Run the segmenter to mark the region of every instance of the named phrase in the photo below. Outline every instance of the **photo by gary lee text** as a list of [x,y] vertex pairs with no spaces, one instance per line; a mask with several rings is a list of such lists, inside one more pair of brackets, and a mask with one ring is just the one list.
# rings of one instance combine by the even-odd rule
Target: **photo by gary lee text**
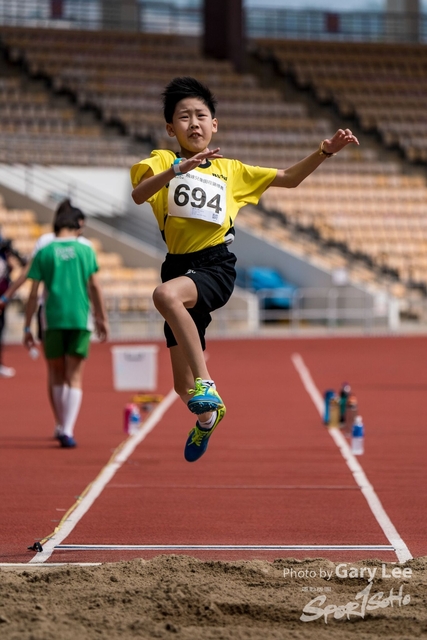
[[330,581],[334,577],[343,579],[364,578],[368,580],[380,579],[408,579],[412,577],[412,569],[408,567],[403,568],[398,566],[389,567],[384,563],[379,567],[357,567],[344,563],[336,565],[335,569],[302,569],[284,568],[283,573],[284,578],[322,578]]

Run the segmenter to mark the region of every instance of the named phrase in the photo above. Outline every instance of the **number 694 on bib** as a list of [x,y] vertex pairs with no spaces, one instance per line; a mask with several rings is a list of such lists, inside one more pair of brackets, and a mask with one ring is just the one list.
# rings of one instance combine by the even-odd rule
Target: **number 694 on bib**
[[169,215],[203,220],[215,224],[220,225],[224,222],[226,213],[226,185],[222,182],[209,176],[209,180],[205,179],[203,180],[204,184],[196,184],[203,179],[201,178],[197,180],[191,180],[191,173],[173,179],[170,183],[168,201],[168,211]]

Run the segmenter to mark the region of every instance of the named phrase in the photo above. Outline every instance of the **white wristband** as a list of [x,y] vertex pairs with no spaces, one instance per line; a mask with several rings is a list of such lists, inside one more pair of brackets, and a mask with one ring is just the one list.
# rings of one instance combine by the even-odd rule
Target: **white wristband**
[[178,175],[182,175],[182,172],[180,171],[179,164],[182,160],[182,158],[176,158],[172,166],[174,172],[176,176]]

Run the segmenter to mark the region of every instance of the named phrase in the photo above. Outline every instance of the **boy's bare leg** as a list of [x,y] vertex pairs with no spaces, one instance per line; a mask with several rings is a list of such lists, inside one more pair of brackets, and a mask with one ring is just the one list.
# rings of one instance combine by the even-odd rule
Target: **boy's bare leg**
[[[188,393],[188,389],[192,388],[194,384],[194,378],[191,369],[186,360],[181,347],[179,345],[169,348],[172,367],[174,382],[174,389],[186,405],[192,396]],[[197,416],[199,421],[203,422],[209,420],[213,412],[207,412]],[[209,375],[206,379],[210,379]]]
[[198,297],[196,285],[190,278],[182,276],[162,284],[156,288],[153,294],[153,300],[156,307],[171,328],[182,354],[192,373],[192,387],[196,378],[210,379],[196,325],[187,310],[195,306]]
[[[153,296],[153,300],[156,307],[169,325],[176,339],[178,346],[170,348],[175,389],[182,399],[193,412],[197,414],[198,424],[210,431],[210,427],[204,426],[220,414],[211,410],[198,413],[200,405],[196,405],[198,410],[194,411],[188,403],[191,397],[187,390],[193,388],[195,379],[212,380],[207,367],[197,328],[188,311],[196,305],[198,293],[195,283],[189,278],[183,276],[164,283],[155,289]],[[211,409],[212,403],[205,403],[205,407]]]
[[[205,453],[209,439],[216,427],[223,418],[225,414],[225,408],[222,404],[218,410],[206,412],[197,415],[197,421],[195,426],[190,431],[184,449],[184,458],[189,462],[193,462],[197,460]],[[175,390],[186,405],[192,396],[188,394],[188,390],[193,383],[193,374],[191,369],[186,360],[183,352],[179,345],[170,348],[170,354],[174,379],[174,386]]]
[[67,384],[72,388],[77,388],[81,389],[82,387],[83,374],[85,359],[79,356],[75,356],[67,355],[65,359],[65,375]]
[[49,381],[53,386],[57,386],[65,384],[65,361],[63,357],[59,357],[61,358],[47,359]]

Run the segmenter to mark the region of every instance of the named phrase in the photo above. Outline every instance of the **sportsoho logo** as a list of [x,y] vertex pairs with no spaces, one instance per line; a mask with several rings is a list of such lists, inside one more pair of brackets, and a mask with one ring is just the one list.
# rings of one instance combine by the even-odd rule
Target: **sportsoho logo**
[[[304,606],[300,620],[304,622],[310,622],[323,618],[326,624],[329,618],[338,619],[357,617],[364,619],[367,613],[380,609],[385,609],[389,607],[399,607],[408,605],[411,600],[410,594],[405,594],[403,584],[396,591],[394,587],[386,591],[374,591],[374,578],[389,579],[402,579],[406,580],[412,578],[412,569],[407,567],[403,568],[396,566],[389,570],[384,563],[380,567],[357,567],[345,564],[338,564],[334,570],[316,569],[297,570],[284,568],[284,578],[321,578],[329,582],[332,578],[345,579],[364,578],[369,580],[367,586],[357,593],[354,599],[342,604],[338,604],[330,601],[325,593],[318,594]],[[332,587],[303,587],[303,591],[317,591],[332,592]]]

